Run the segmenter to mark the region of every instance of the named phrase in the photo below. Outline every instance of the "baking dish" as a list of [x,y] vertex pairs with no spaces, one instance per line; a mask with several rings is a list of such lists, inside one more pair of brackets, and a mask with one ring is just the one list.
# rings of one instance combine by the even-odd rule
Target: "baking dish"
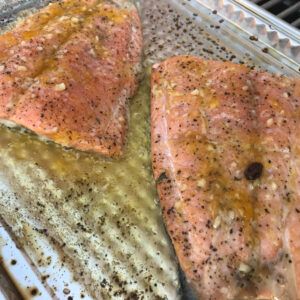
[[[167,57],[179,54],[193,54],[209,59],[228,60],[292,76],[299,76],[300,58],[300,39],[299,32],[245,1],[231,0],[180,0],[137,0],[136,4],[140,12],[144,31],[144,77],[137,95],[131,102],[129,135],[125,157],[118,161],[107,160],[97,156],[64,149],[51,143],[42,142],[35,137],[14,129],[0,128],[0,212],[2,224],[0,228],[0,253],[4,266],[24,298],[47,299],[179,299],[186,290],[182,290],[181,280],[172,247],[164,228],[151,171],[150,158],[149,115],[149,70],[151,65]],[[3,28],[20,16],[20,12],[45,5],[47,1],[6,1],[0,0],[0,17]]]

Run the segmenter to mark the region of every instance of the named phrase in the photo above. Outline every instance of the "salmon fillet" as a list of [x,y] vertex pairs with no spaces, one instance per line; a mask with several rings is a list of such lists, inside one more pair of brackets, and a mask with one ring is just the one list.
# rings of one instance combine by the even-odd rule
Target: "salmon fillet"
[[50,5],[28,18],[11,31],[0,36],[0,120],[7,125],[20,125],[45,138],[65,146],[98,153],[110,157],[121,156],[126,138],[128,99],[133,96],[137,87],[137,79],[141,57],[142,42],[141,23],[135,7],[126,1],[74,0],[65,0]]
[[300,144],[300,80],[252,70],[245,66],[228,62],[206,61],[189,55],[171,58],[153,67],[152,78],[151,122],[152,163],[165,223],[175,248],[179,262],[190,284],[200,299],[220,300],[225,299],[300,299]]

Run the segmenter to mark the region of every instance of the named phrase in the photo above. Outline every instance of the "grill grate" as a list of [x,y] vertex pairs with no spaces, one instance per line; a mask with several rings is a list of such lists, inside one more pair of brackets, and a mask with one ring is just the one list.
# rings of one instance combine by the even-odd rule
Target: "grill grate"
[[282,19],[290,24],[295,27],[300,29],[300,1],[298,0],[250,0],[254,3],[269,11],[271,13]]

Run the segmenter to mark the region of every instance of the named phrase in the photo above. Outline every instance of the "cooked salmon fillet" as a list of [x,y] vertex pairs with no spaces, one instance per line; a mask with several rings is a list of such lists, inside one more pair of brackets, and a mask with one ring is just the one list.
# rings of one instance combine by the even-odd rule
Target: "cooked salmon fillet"
[[135,93],[141,57],[142,41],[141,25],[136,8],[127,1],[65,0],[50,5],[28,18],[11,31],[0,36],[0,120],[7,125],[19,125],[31,130],[41,136],[64,146],[76,148],[80,150],[96,152],[109,157],[121,156],[126,138],[128,100]]
[[156,180],[165,223],[175,248],[181,267],[185,273],[188,281],[200,299],[220,300],[225,299],[300,299],[300,146],[300,80],[252,70],[245,66],[228,62],[206,61],[189,55],[171,58],[153,67],[152,79],[151,126],[152,155],[154,175]]

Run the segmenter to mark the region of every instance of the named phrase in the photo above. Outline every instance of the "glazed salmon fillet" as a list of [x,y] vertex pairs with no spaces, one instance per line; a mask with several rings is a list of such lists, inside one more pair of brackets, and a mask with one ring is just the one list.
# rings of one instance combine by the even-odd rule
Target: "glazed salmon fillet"
[[14,29],[0,36],[0,121],[8,126],[17,125],[22,126],[45,138],[67,147],[73,147],[83,151],[92,151],[109,157],[122,156],[126,136],[128,113],[128,99],[134,95],[138,84],[142,45],[141,23],[136,8],[127,1],[67,0],[51,4],[22,22]]
[[300,150],[299,146],[300,132],[300,80],[252,70],[245,66],[227,62],[207,61],[194,57],[183,56],[171,58],[153,67],[152,78],[151,122],[152,159],[154,172],[166,226],[176,251],[180,265],[197,296],[202,300],[243,299],[300,299]]

